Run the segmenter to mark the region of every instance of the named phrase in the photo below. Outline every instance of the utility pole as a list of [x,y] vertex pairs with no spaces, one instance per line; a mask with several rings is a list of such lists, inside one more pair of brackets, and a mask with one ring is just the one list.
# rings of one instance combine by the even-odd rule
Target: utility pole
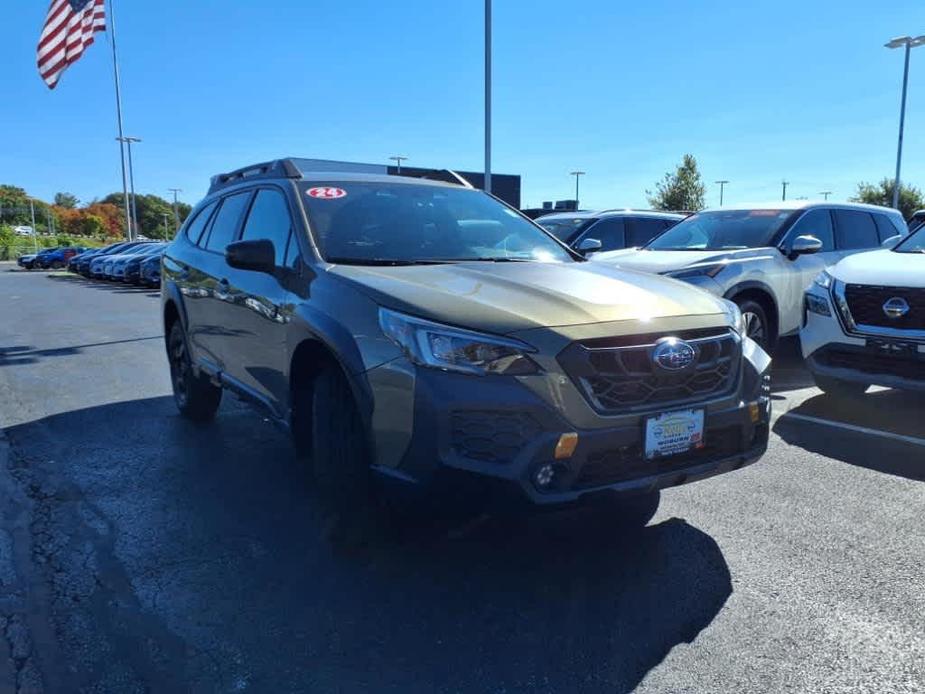
[[714,183],[720,185],[720,195],[719,206],[722,207],[724,198],[724,186],[729,183],[729,180],[719,180]]
[[36,226],[34,204],[34,200],[30,197],[30,207],[32,227],[32,233],[34,250],[37,252],[37,231]]
[[179,230],[180,224],[179,214],[178,209],[178,193],[183,191],[182,189],[174,188],[170,188],[167,190],[173,193],[173,209],[175,221],[176,230]]
[[787,187],[789,184],[789,182],[783,179],[782,184],[782,201],[786,201],[786,195]]
[[902,154],[904,122],[911,48],[925,44],[925,34],[914,38],[906,36],[893,39],[884,46],[891,49],[904,46],[905,50],[899,130],[897,150],[896,175],[895,173],[892,207],[899,209],[900,184],[900,174]]
[[492,59],[492,5],[491,0],[485,0],[485,16],[484,20],[485,40],[485,57],[484,62],[485,76],[484,80],[485,94],[485,153],[484,190],[490,194],[492,190],[491,167],[491,123],[492,71],[491,67]]
[[406,156],[396,155],[394,156],[390,156],[389,159],[396,162],[397,166],[397,175],[401,175],[401,162],[406,160],[409,158]]
[[587,175],[585,171],[576,170],[571,172],[570,171],[570,175],[575,176],[575,198],[576,210],[580,208],[579,201],[579,180],[580,176]]
[[124,213],[126,224],[126,233],[128,240],[132,240],[132,230],[131,215],[129,205],[129,197],[126,176],[126,156],[124,142],[124,133],[121,94],[121,86],[116,47],[116,26],[113,0],[109,0],[109,29],[112,52],[117,113],[118,138],[116,138],[120,143],[121,170],[123,187]]
[[167,213],[162,213],[164,224],[164,237],[165,241],[169,240],[168,219],[170,215]]
[[134,186],[134,179],[132,153],[132,144],[142,142],[140,138],[129,136],[125,136],[116,139],[124,143],[127,147],[129,178],[129,184],[131,199],[131,224],[133,228],[133,233],[129,238],[136,238],[138,234],[138,223],[136,197]]
[[832,191],[821,191],[819,194],[823,196],[825,202],[826,200],[827,202],[828,196],[832,194]]

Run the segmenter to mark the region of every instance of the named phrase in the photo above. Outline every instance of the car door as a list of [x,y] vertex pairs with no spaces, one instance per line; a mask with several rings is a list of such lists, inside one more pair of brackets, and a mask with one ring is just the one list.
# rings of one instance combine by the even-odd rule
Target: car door
[[226,374],[235,381],[234,385],[264,401],[280,415],[285,411],[288,399],[286,333],[287,321],[283,306],[288,296],[286,281],[291,272],[287,267],[286,256],[292,235],[293,217],[286,195],[281,188],[267,186],[258,189],[250,207],[240,235],[242,241],[265,239],[272,242],[275,250],[275,268],[269,272],[232,268],[227,269],[229,300],[227,306],[229,322],[235,329],[234,348],[225,355]]
[[629,248],[636,247],[641,247],[663,232],[674,224],[673,220],[668,220],[657,217],[630,217],[625,219],[626,226],[625,237],[625,246]]
[[792,259],[782,253],[774,259],[778,270],[774,279],[780,316],[779,333],[784,336],[798,329],[802,319],[803,295],[814,279],[822,270],[838,262],[840,255],[836,247],[831,209],[826,208],[813,208],[803,213],[790,229],[780,247],[786,250],[798,236],[812,236],[822,241],[822,248],[818,253],[800,255]]
[[229,292],[229,267],[225,259],[225,249],[238,235],[245,212],[253,195],[253,189],[228,194],[221,199],[198,239],[190,238],[198,247],[190,256],[191,261],[179,268],[188,320],[188,337],[193,357],[212,371],[224,371],[226,367],[226,355],[234,352],[240,331],[231,319],[233,312],[228,309],[232,297]]
[[573,242],[572,247],[577,249],[584,239],[597,239],[602,245],[600,252],[622,249],[626,247],[625,239],[624,220],[620,217],[607,217],[597,221],[586,230]]

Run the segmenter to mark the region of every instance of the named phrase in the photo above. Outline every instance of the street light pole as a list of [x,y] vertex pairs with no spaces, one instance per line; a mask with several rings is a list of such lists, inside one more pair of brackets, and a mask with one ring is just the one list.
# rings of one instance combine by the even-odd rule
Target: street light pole
[[576,210],[580,208],[579,201],[579,178],[587,173],[584,171],[577,170],[570,172],[570,175],[575,176],[575,200]]
[[132,153],[132,144],[142,142],[140,138],[130,136],[127,136],[116,139],[125,143],[127,147],[129,178],[129,184],[131,199],[131,217],[132,215],[131,225],[133,228],[133,234],[129,237],[134,239],[137,235],[138,231],[138,223],[136,197],[134,186],[134,179]]
[[724,186],[729,183],[729,180],[719,180],[714,183],[720,185],[720,195],[719,206],[722,207],[724,198]]
[[165,241],[170,239],[169,238],[168,219],[170,215],[167,213],[162,213],[164,224],[164,237]]
[[820,191],[822,192],[818,193],[824,197],[824,201],[827,201],[828,197],[828,196],[832,194],[832,191]]
[[907,36],[895,38],[884,45],[891,49],[904,46],[905,52],[899,130],[897,150],[896,175],[895,173],[892,207],[899,209],[900,179],[904,124],[910,56],[911,48],[925,44],[925,34],[914,38]]
[[30,207],[32,227],[32,233],[34,250],[37,252],[37,232],[35,219],[34,200],[30,197]]
[[782,184],[782,201],[786,201],[786,195],[787,187],[789,184],[789,182],[783,179]]
[[396,162],[397,166],[397,175],[401,175],[401,165],[402,161],[408,160],[407,156],[396,155],[394,156],[390,156],[389,159]]
[[173,193],[173,208],[175,223],[176,230],[179,230],[180,224],[179,214],[178,209],[178,198],[177,196],[179,192],[182,192],[182,189],[174,188],[170,188],[167,190]]
[[485,156],[484,189],[487,193],[492,193],[491,162],[491,122],[492,72],[491,66],[492,60],[492,5],[491,0],[485,0],[485,16],[484,20],[485,40],[485,57],[484,61],[485,75],[484,81],[485,93]]

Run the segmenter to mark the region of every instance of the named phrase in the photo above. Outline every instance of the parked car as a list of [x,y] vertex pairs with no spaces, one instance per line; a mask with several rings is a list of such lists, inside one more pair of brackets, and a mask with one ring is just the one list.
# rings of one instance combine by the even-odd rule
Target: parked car
[[611,498],[617,521],[644,525],[659,505],[659,489],[734,470],[757,460],[766,449],[769,423],[768,356],[745,333],[741,313],[734,304],[679,282],[591,262],[560,244],[538,225],[481,191],[438,181],[369,174],[301,171],[298,160],[281,160],[214,177],[207,197],[198,204],[163,256],[161,293],[166,344],[175,402],[183,416],[202,421],[215,417],[224,388],[256,403],[292,432],[297,448],[311,459],[320,495],[346,519],[362,517],[384,490],[375,481],[425,493],[447,477],[471,480],[546,507]]
[[22,267],[29,270],[38,269],[42,269],[44,266],[44,259],[50,254],[58,250],[58,248],[51,248],[49,249],[44,249],[35,253],[21,255],[17,260],[17,264]]
[[147,258],[141,263],[140,274],[140,284],[152,287],[159,287],[161,283],[161,260],[165,251]]
[[828,394],[843,396],[861,395],[871,385],[925,391],[925,226],[920,226],[917,231],[893,248],[852,255],[819,274],[805,295],[805,320],[800,335],[803,354],[818,387]]
[[128,255],[116,263],[113,270],[113,278],[128,283],[140,284],[140,276],[141,264],[153,255],[159,258],[162,254],[165,247],[166,243],[155,242],[143,247],[139,252],[133,255]]
[[852,254],[895,243],[908,232],[903,218],[897,210],[860,204],[795,201],[771,203],[767,205],[722,208],[704,211],[687,218],[639,250],[620,251],[594,255],[593,260],[632,269],[662,274],[694,284],[714,294],[735,301],[745,316],[748,336],[772,352],[779,337],[796,334],[801,326],[803,292],[821,270]]
[[85,248],[78,246],[69,246],[52,249],[47,252],[39,254],[35,261],[38,266],[44,269],[59,269],[64,268],[72,257],[80,253],[84,252]]
[[908,227],[910,232],[914,231],[925,223],[925,210],[917,210],[908,221]]
[[129,250],[147,242],[137,241],[123,242],[110,247],[109,249],[94,255],[81,263],[79,267],[79,271],[89,277],[94,278],[101,278],[103,269],[104,262],[115,255]]
[[17,259],[17,264],[25,269],[30,270],[32,269],[37,253],[31,253],[20,255]]
[[540,217],[536,221],[561,241],[584,255],[596,253],[643,246],[657,236],[684,219],[685,215],[668,213],[636,210],[606,210],[599,212],[556,213]]

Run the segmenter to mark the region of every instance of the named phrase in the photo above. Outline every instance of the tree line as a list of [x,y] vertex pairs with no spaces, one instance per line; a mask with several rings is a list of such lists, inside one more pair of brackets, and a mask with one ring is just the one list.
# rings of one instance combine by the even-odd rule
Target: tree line
[[[645,191],[649,202],[654,209],[680,211],[698,211],[705,208],[706,187],[694,156],[686,153],[674,172],[667,172],[661,181],[656,182],[654,191]],[[891,207],[894,187],[894,179],[885,177],[876,183],[858,182],[856,192],[848,201]],[[925,209],[925,198],[920,190],[914,186],[900,183],[899,210],[908,221],[916,210]]]
[[[70,192],[58,192],[51,203],[30,197],[23,188],[11,185],[0,184],[0,227],[32,226],[32,205],[34,209],[36,231],[40,234],[55,235],[77,239],[116,240],[126,237],[124,203],[123,193],[112,193],[101,199],[95,199],[83,204]],[[174,212],[172,203],[155,194],[138,194],[135,198],[139,234],[152,238],[171,237],[174,232]],[[179,202],[177,210],[181,223],[192,209],[188,203]],[[166,231],[164,221],[164,214],[168,215]]]

